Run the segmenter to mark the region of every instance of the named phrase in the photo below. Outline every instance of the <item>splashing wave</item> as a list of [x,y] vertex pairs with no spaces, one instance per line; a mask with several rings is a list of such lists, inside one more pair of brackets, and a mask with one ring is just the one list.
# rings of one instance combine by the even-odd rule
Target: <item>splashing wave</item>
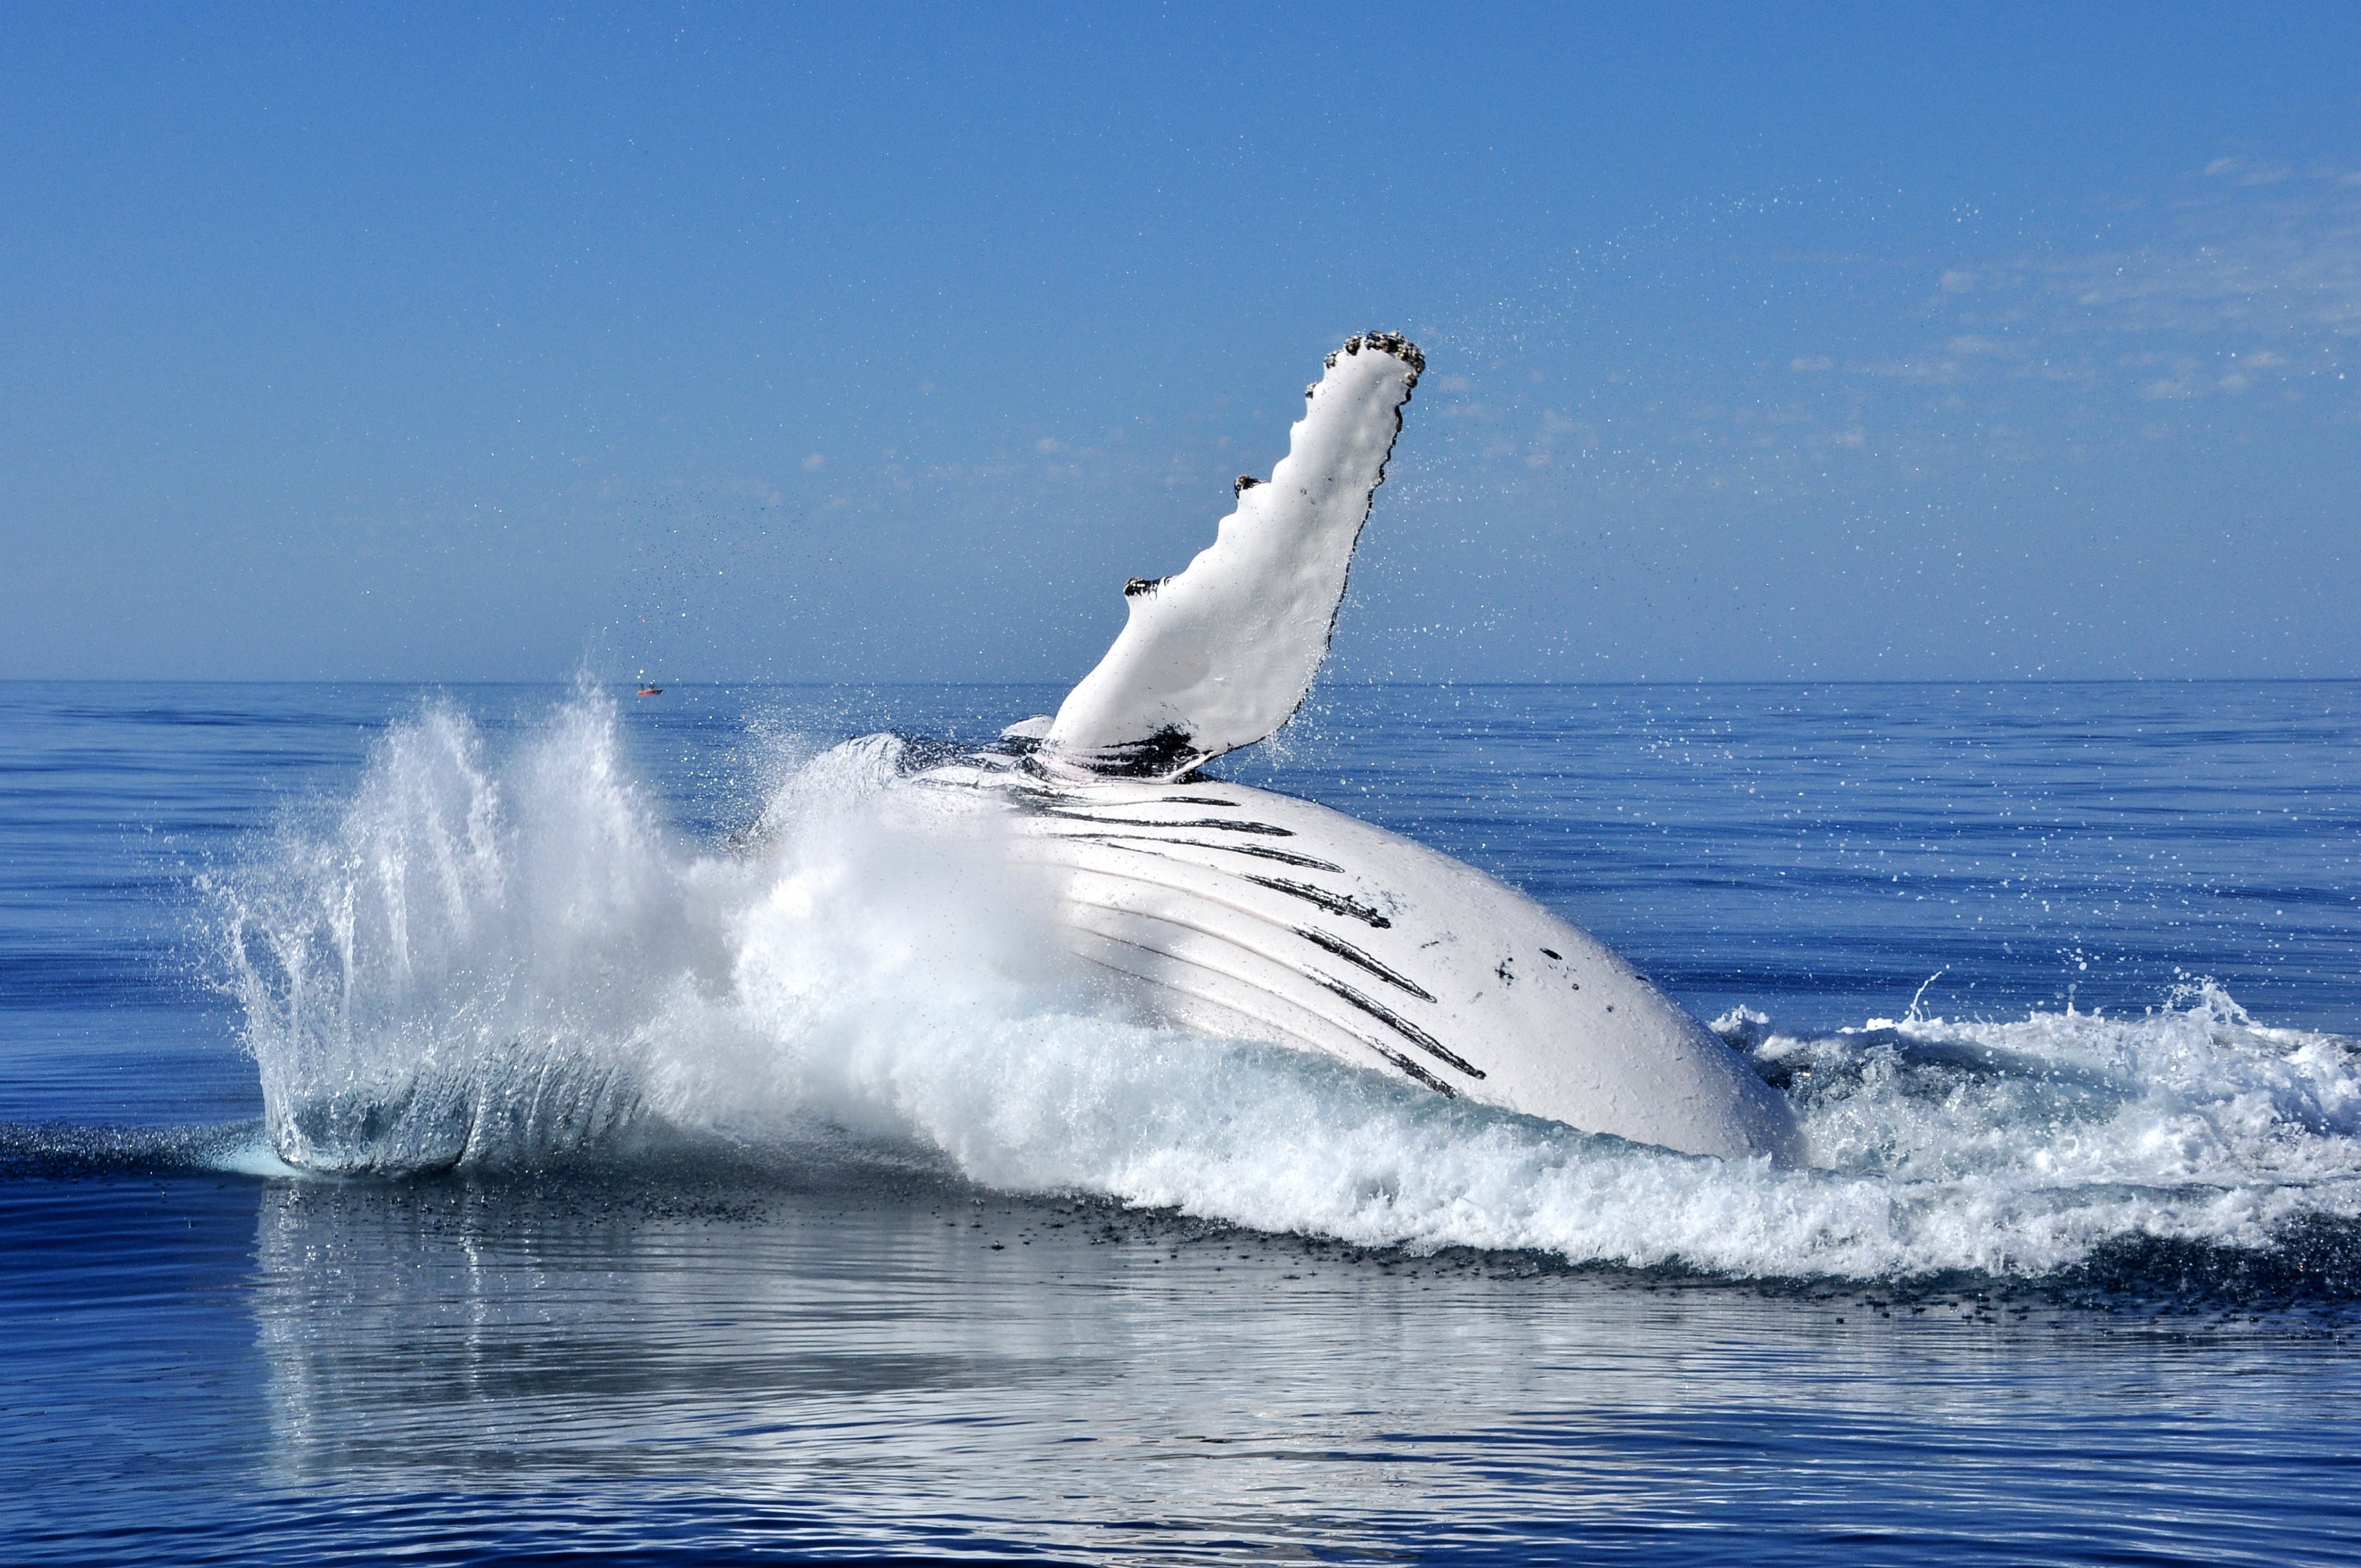
[[750,853],[709,851],[669,835],[621,751],[612,704],[583,693],[500,759],[460,710],[432,706],[384,739],[354,797],[318,821],[289,825],[240,872],[213,879],[223,952],[262,1079],[271,1146],[293,1167],[362,1173],[566,1164],[686,1140],[751,1151],[856,1147],[1012,1190],[1084,1191],[1266,1229],[1422,1249],[1464,1245],[1754,1276],[1887,1277],[1951,1269],[2038,1275],[2134,1237],[2259,1248],[2288,1227],[2361,1218],[2361,1064],[2349,1039],[2259,1025],[2216,987],[2195,983],[2138,1018],[2044,1013],[2010,1023],[1880,1020],[1831,1035],[1795,1036],[1742,1009],[1714,1026],[1798,1102],[1819,1167],[1804,1172],[1686,1157],[1428,1095],[1321,1058],[1160,1028],[1059,959],[1047,903],[982,822],[915,807],[875,750],[857,742],[805,761],[772,800]]

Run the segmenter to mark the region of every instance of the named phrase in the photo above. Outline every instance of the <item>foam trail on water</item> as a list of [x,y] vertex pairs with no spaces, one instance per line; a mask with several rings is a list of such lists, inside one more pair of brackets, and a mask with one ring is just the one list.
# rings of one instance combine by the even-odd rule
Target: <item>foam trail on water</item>
[[710,853],[668,836],[625,761],[609,701],[582,694],[500,759],[456,708],[433,706],[388,734],[352,801],[311,826],[293,826],[213,890],[279,1157],[308,1170],[391,1172],[609,1158],[653,1139],[720,1139],[749,1152],[920,1159],[1005,1190],[1084,1191],[1258,1227],[1418,1248],[1466,1245],[1755,1275],[1877,1277],[1954,1268],[2039,1273],[2136,1234],[2262,1246],[2289,1221],[2361,1215],[2361,1070],[2347,1039],[2265,1027],[2202,985],[2136,1019],[2049,1013],[2014,1022],[1878,1021],[1831,1036],[1793,1036],[1742,1011],[1715,1025],[1795,1100],[1822,1168],[1796,1171],[1681,1157],[1436,1097],[1320,1057],[1158,1028],[1059,958],[1050,908],[980,815],[945,813],[895,787],[887,749],[857,741],[808,761],[772,800],[752,853]]

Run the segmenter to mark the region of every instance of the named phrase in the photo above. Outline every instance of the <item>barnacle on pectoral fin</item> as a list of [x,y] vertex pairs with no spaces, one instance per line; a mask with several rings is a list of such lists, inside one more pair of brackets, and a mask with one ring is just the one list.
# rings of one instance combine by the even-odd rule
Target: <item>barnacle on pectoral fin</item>
[[1356,356],[1365,348],[1390,355],[1401,360],[1411,367],[1410,387],[1413,388],[1425,367],[1423,356],[1417,346],[1401,334],[1389,332],[1372,332],[1348,338],[1339,350],[1331,352],[1324,359],[1324,367],[1334,370],[1340,355]]

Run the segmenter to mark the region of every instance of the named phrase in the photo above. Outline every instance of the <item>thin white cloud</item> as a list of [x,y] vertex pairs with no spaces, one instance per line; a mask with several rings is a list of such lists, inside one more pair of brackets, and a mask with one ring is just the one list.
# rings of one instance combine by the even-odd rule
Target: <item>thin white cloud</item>
[[2011,294],[2049,332],[2199,334],[2230,332],[2297,343],[2361,336],[2361,202],[2342,172],[2331,170],[2302,177],[2238,159],[2221,159],[2208,172],[2237,175],[2232,186],[2200,192],[2177,210],[2176,233],[2136,247],[2076,255],[2033,257],[1974,270],[1972,291],[1951,287],[1960,268],[1944,271],[1940,285],[1948,293]]

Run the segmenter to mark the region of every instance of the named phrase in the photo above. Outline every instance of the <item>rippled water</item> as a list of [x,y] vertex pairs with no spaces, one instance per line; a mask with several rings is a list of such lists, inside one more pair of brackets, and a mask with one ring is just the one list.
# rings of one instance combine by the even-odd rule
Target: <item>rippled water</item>
[[[1344,689],[1232,777],[1324,799],[1494,870],[1624,948],[1798,1102],[1820,1169],[1725,1168],[1436,1102],[1318,1060],[1171,1034],[1108,1014],[1058,973],[987,858],[907,839],[807,766],[828,743],[877,728],[979,737],[1058,696],[1024,688],[677,690],[646,703],[555,690],[90,685],[0,698],[0,1327],[5,1532],[13,1560],[635,1557],[1542,1558],[2333,1561],[2348,1555],[2361,1203],[2361,687],[2290,685]],[[785,846],[750,859],[719,847],[785,790],[809,797]],[[302,1176],[282,1154],[364,1173]]]

